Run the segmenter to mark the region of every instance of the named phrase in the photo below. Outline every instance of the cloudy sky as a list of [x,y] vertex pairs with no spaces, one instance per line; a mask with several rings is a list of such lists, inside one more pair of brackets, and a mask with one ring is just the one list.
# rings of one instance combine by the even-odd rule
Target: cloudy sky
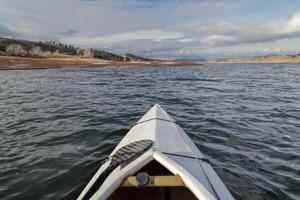
[[300,0],[0,0],[0,36],[36,40],[54,40],[82,47],[90,47],[108,50],[121,54],[127,52],[150,57],[165,58],[205,58],[212,59],[222,57],[245,57],[273,53],[300,53]]

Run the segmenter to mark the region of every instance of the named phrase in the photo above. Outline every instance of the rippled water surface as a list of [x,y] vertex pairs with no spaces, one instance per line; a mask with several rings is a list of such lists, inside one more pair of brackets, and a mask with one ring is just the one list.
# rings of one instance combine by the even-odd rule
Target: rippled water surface
[[211,161],[220,176],[237,199],[300,199],[300,64],[283,64],[253,65],[207,65],[196,67],[142,68],[120,68],[68,69],[21,71],[0,71],[0,199],[75,199],[100,165],[99,160],[107,156],[133,124],[155,103],[160,103],[177,121],[186,131],[200,149]]

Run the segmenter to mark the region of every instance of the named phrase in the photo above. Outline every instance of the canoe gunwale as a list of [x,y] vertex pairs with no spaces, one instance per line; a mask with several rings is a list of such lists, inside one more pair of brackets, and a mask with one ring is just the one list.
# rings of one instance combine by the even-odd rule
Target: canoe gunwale
[[196,178],[182,167],[163,153],[158,150],[154,150],[153,156],[155,160],[161,164],[165,167],[171,172],[175,175],[178,175],[182,180],[186,186],[198,199],[205,200],[216,200],[216,199]]
[[[154,150],[150,149],[149,150],[139,157],[132,162],[123,166],[121,165],[114,169],[111,173],[107,178],[107,179],[101,186],[97,192],[92,196],[91,200],[106,200],[114,191],[120,187],[124,179],[131,175],[132,175],[151,161],[153,160],[153,151]],[[106,170],[100,168],[99,171],[102,170],[100,171]]]

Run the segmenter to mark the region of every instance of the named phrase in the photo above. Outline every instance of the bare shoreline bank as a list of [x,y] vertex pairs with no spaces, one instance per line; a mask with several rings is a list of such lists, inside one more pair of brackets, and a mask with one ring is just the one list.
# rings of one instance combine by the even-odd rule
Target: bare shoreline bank
[[115,67],[127,66],[142,67],[149,67],[170,66],[196,66],[202,64],[192,62],[180,61],[115,61],[105,60],[94,58],[67,57],[63,58],[32,58],[24,57],[4,56],[0,56],[0,70],[24,70],[43,69],[47,69],[70,68],[77,68],[106,67],[110,66]]
[[203,64],[281,64],[296,63],[300,63],[300,61],[248,61],[232,62],[219,62],[213,61],[209,61],[205,63],[200,63]]

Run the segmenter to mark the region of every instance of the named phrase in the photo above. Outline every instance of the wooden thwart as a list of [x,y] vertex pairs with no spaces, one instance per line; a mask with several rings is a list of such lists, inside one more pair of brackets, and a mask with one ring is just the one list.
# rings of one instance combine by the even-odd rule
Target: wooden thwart
[[[178,176],[150,176],[149,182],[145,187],[180,187],[185,187],[185,185],[181,178]],[[138,183],[136,179],[136,176],[130,176],[124,180],[121,186],[124,187],[137,187],[138,185]]]

